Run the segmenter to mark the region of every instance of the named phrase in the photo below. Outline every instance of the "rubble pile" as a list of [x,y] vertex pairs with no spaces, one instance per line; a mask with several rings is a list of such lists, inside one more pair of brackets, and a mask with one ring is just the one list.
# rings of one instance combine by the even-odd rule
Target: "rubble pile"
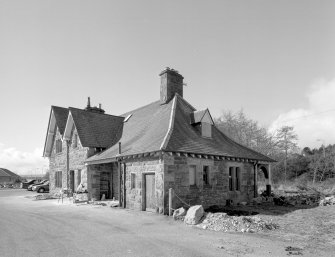
[[281,206],[285,206],[306,205],[314,206],[318,205],[321,197],[320,193],[316,191],[304,191],[300,190],[302,191],[288,192],[284,191],[281,193],[277,193],[275,194],[273,193],[269,196],[266,195],[266,192],[264,192],[258,197],[252,199],[252,203],[256,205],[259,204],[270,203]]
[[319,205],[322,206],[335,205],[335,195],[328,197],[326,197],[320,200]]
[[286,196],[283,195],[274,197],[273,200],[276,205],[282,205],[280,206],[287,205],[312,205],[318,205],[319,201],[321,196],[317,194],[300,194],[296,195]]
[[201,228],[206,229],[217,231],[230,232],[246,232],[253,233],[261,231],[270,230],[278,229],[278,225],[272,222],[272,220],[268,221],[264,220],[259,217],[239,216],[228,216],[227,213],[206,213],[202,223],[197,225],[197,226]]

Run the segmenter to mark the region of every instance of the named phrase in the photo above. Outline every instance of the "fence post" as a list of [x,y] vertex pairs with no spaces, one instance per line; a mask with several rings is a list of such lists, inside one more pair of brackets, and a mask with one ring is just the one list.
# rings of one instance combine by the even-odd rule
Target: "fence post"
[[169,188],[169,216],[172,216],[172,203],[173,193],[173,189],[171,188]]

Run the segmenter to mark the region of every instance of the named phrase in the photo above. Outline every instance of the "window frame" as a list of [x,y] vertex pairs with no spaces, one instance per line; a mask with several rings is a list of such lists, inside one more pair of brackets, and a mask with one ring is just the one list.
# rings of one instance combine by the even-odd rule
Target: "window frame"
[[62,171],[56,171],[55,174],[55,187],[58,188],[62,188]]
[[229,191],[234,191],[233,174],[234,176],[234,167],[230,166],[232,167],[229,167],[228,176],[228,187]]
[[56,147],[55,145],[56,154],[58,154],[62,153],[62,140],[60,139],[56,139]]
[[73,138],[72,146],[73,148],[77,148],[78,146],[78,134],[76,133],[74,133]]
[[136,189],[136,173],[130,173],[131,187],[129,188],[133,189]]
[[203,186],[208,186],[212,185],[210,183],[210,167],[207,165],[203,165],[203,170],[202,168],[203,174]]
[[242,172],[241,171],[241,167],[239,166],[229,166],[228,175],[228,188],[230,192],[237,191],[241,191],[241,176]]

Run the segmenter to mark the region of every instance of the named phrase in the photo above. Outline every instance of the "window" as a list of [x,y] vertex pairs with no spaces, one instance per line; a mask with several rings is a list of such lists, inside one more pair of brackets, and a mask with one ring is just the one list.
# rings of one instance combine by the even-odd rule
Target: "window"
[[211,138],[212,136],[212,126],[211,124],[206,122],[202,122],[201,125],[201,132],[203,137],[206,137]]
[[190,167],[189,165],[189,185],[192,186],[196,186],[196,167],[195,165],[191,165]]
[[74,134],[73,139],[73,145],[72,143],[74,149],[75,148],[78,146],[78,135],[76,134]]
[[234,169],[233,167],[229,167],[229,191],[233,191],[233,173]]
[[239,191],[240,191],[241,177],[241,171],[240,167],[229,167],[229,191],[234,191],[232,190]]
[[136,174],[135,173],[131,173],[131,189],[135,189],[136,185]]
[[62,141],[59,139],[57,139],[56,142],[56,153],[58,153],[62,152]]
[[62,186],[62,173],[61,171],[57,171],[56,173],[55,171],[55,186],[59,188],[63,187]]
[[236,167],[235,174],[235,188],[238,192],[240,189],[240,168],[238,167]]
[[203,184],[205,185],[209,185],[209,166],[203,166]]

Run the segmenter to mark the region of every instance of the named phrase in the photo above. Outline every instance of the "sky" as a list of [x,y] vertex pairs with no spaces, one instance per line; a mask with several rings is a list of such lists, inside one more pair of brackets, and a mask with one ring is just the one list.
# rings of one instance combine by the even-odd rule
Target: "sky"
[[299,137],[299,146],[318,147],[322,144],[335,144],[335,21],[335,1],[286,0],[202,1],[189,0],[179,1],[134,1],[38,0],[0,0],[0,166],[21,174],[46,171],[48,160],[41,157],[44,145],[51,105],[84,108],[89,95],[93,106],[101,103],[106,113],[118,115],[159,99],[160,73],[165,67],[175,68],[185,77],[184,98],[198,109],[209,108],[213,117],[219,117],[223,111],[230,110],[236,112],[243,109],[246,115],[272,131],[283,125],[293,125]]

